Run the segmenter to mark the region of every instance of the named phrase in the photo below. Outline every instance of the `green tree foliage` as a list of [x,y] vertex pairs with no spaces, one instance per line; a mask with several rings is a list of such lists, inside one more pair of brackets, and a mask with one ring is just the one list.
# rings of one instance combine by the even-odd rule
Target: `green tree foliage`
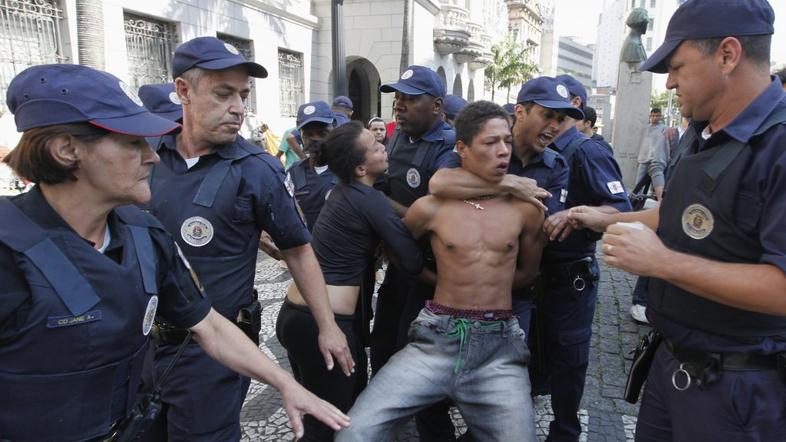
[[494,100],[497,87],[506,88],[508,97],[510,96],[511,88],[519,86],[533,77],[538,71],[537,66],[533,63],[527,62],[531,48],[518,42],[513,34],[509,34],[505,39],[491,47],[492,58],[492,62],[485,70],[485,85],[487,90],[490,89],[492,93],[492,101]]

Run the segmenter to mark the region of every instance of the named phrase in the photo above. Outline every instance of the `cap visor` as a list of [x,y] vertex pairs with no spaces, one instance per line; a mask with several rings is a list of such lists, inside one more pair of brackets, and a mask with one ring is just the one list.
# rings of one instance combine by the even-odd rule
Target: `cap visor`
[[181,125],[172,121],[155,115],[146,111],[131,116],[115,118],[90,120],[89,123],[115,133],[137,136],[150,137],[161,136],[179,128]]
[[410,86],[398,82],[396,83],[388,84],[380,86],[380,92],[384,93],[388,93],[399,92],[408,95],[422,95],[427,93],[422,90],[414,88]]
[[236,66],[245,65],[250,76],[258,78],[265,78],[269,75],[264,67],[256,63],[248,61],[240,61],[236,58],[226,58],[198,63],[194,66],[209,70],[219,70],[228,69]]
[[568,103],[561,101],[537,100],[532,100],[537,104],[546,108],[563,111],[567,114],[566,115],[574,119],[580,120],[584,120],[584,113],[579,109],[574,107]]
[[639,66],[639,71],[648,71],[656,73],[668,73],[668,68],[665,63],[666,60],[680,44],[683,40],[667,40],[646,60]]
[[314,118],[309,118],[307,119],[297,126],[298,131],[306,125],[313,122],[318,122],[322,123],[329,124],[334,122],[334,118],[318,117],[312,117]]
[[161,112],[153,112],[153,114],[171,121],[176,122],[181,122],[183,117],[183,110],[175,110],[177,111]]

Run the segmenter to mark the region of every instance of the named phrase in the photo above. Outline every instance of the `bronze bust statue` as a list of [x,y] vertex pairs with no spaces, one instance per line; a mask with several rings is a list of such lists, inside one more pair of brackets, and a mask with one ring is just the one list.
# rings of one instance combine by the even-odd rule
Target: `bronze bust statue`
[[626,25],[631,29],[623,44],[621,55],[621,60],[631,65],[635,65],[636,67],[648,57],[642,43],[641,36],[646,33],[649,21],[647,10],[643,8],[634,8],[631,12],[626,21]]

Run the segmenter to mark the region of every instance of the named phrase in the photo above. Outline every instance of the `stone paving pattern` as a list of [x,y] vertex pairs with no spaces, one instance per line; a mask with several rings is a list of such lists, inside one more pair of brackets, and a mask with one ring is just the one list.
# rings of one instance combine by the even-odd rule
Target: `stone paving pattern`
[[[632,441],[638,406],[627,403],[622,398],[626,375],[631,362],[630,352],[648,330],[647,326],[638,325],[631,320],[628,313],[632,290],[637,277],[601,264],[601,274],[598,303],[594,320],[589,367],[580,416],[583,428],[581,441],[593,442]],[[241,415],[243,441],[294,441],[294,436],[289,427],[287,415],[281,407],[281,396],[273,389],[254,381],[245,402]],[[261,349],[286,369],[290,368],[286,355],[275,336],[275,322],[282,301],[291,279],[288,272],[280,267],[277,262],[260,251],[255,282],[263,308],[262,318]],[[545,440],[551,415],[549,397],[535,398],[536,423],[539,440]],[[411,421],[398,436],[399,441],[418,441],[417,434]],[[459,433],[466,429],[459,413],[455,409],[453,415]]]

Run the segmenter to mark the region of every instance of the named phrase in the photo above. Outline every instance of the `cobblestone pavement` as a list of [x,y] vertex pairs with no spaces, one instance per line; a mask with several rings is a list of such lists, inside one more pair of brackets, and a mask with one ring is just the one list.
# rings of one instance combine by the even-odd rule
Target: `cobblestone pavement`
[[[583,428],[581,441],[632,441],[636,421],[637,407],[622,400],[626,374],[631,362],[629,353],[648,328],[634,323],[627,312],[630,307],[630,294],[635,283],[635,276],[602,265],[598,302],[594,322],[589,366],[585,390],[580,415]],[[241,414],[244,441],[286,441],[294,439],[279,395],[275,390],[257,382],[253,382]],[[260,252],[255,283],[263,306],[261,339],[263,351],[288,370],[289,364],[284,351],[275,337],[275,320],[290,280],[289,273],[266,255]],[[539,440],[545,439],[551,417],[549,397],[538,397],[535,401],[536,422]],[[398,441],[417,441],[415,426],[411,423],[399,435]],[[458,431],[463,432],[465,427],[458,412],[453,412]]]

